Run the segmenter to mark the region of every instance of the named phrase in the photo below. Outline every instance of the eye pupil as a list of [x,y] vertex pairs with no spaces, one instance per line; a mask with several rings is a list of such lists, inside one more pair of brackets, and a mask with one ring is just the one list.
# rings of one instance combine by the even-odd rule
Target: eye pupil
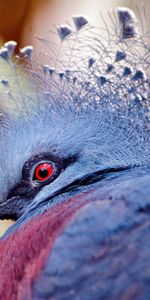
[[51,164],[47,163],[43,163],[43,164],[38,165],[35,170],[34,179],[36,180],[43,181],[48,179],[52,176],[53,172],[53,168]]
[[39,170],[38,174],[39,174],[40,177],[45,178],[48,174],[48,170],[43,168],[44,169]]

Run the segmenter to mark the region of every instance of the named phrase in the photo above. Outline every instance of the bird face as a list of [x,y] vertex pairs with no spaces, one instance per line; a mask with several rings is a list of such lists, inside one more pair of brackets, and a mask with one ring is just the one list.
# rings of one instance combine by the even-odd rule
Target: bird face
[[[1,206],[0,213],[1,217],[18,218],[29,204],[40,194],[44,193],[46,197],[53,198],[54,194],[64,193],[68,190],[73,190],[80,185],[88,183],[94,177],[96,178],[100,173],[112,168],[127,167],[127,162],[123,160],[119,162],[119,148],[114,157],[110,164],[112,147],[111,143],[111,132],[109,133],[110,140],[105,142],[102,134],[103,130],[99,114],[96,113],[91,115],[86,112],[81,116],[72,112],[68,115],[67,108],[65,113],[56,114],[53,118],[51,110],[47,106],[45,112],[37,112],[34,118],[26,122],[26,120],[12,121],[13,126],[4,129],[4,138],[1,142],[1,155],[0,172],[1,176],[0,197]],[[107,152],[103,149],[107,148]]]

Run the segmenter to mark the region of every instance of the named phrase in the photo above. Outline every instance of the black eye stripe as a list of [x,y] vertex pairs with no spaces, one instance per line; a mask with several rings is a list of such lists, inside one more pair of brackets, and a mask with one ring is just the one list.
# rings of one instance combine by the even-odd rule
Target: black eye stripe
[[34,171],[36,166],[37,166],[42,163],[50,163],[53,165],[53,169],[54,167],[56,173],[59,175],[61,171],[62,171],[68,166],[74,163],[78,159],[78,155],[74,155],[74,156],[61,159],[60,158],[55,156],[50,153],[45,153],[43,152],[32,157],[27,161],[25,163],[22,170],[22,178],[20,179],[30,181],[31,176],[33,176]]
[[[52,182],[58,177],[63,170],[64,169],[64,165],[61,159],[58,158],[53,155],[47,153],[44,153],[36,155],[27,161],[24,165],[22,172],[22,176],[21,180],[24,181],[28,181],[32,189],[32,187],[34,187],[34,191],[38,191],[44,186],[51,183]],[[39,166],[43,164],[47,164],[52,166],[53,170],[52,174],[43,180],[39,178],[38,177],[35,172],[38,167]]]
[[47,153],[41,153],[39,154],[34,156],[26,162],[25,163],[22,172],[22,179],[25,180],[30,181],[33,176],[35,168],[40,164],[45,163],[51,163],[53,165],[54,169],[58,171],[59,174],[62,169],[63,169],[63,164],[61,160],[59,158]]
[[[74,163],[77,159],[78,157],[77,155],[63,159],[54,156],[49,153],[41,153],[32,157],[27,161],[25,163],[22,170],[22,175],[20,179],[16,185],[10,190],[7,196],[7,199],[15,197],[29,200],[36,196],[36,195],[44,186],[49,184],[55,180],[60,174],[62,172],[70,165]],[[53,174],[49,177],[49,179],[43,181],[33,180],[34,178],[34,172],[36,167],[43,163],[49,163],[53,165],[54,170]]]
[[[68,157],[61,159],[60,158],[55,156],[50,153],[41,153],[34,156],[33,156],[27,161],[25,163],[22,170],[22,174],[17,184],[10,190],[9,191],[7,195],[6,199],[16,203],[15,206],[20,205],[19,203],[27,203],[28,206],[28,201],[32,201],[32,200],[44,186],[45,186],[52,183],[60,174],[62,172],[69,166],[78,160],[78,155],[75,155],[71,157]],[[54,169],[54,173],[50,177],[49,179],[42,182],[43,181],[40,182],[36,180],[32,180],[33,178],[34,171],[38,164],[45,163],[45,162],[50,163],[51,163]]]

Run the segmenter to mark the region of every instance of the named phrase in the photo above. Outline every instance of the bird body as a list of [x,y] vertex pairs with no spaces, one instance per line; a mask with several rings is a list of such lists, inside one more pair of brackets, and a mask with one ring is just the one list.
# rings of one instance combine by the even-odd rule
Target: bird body
[[[5,300],[59,300],[63,299],[108,300],[148,300],[150,292],[149,233],[150,156],[149,123],[149,79],[146,71],[149,65],[149,49],[142,35],[137,32],[135,24],[137,20],[133,12],[125,8],[118,8],[119,35],[108,32],[109,50],[104,42],[88,28],[90,34],[80,45],[88,49],[88,55],[82,59],[77,55],[77,63],[71,57],[67,66],[65,61],[57,65],[67,69],[57,72],[54,68],[44,64],[42,74],[31,67],[32,46],[22,49],[19,58],[26,62],[23,69],[10,59],[14,45],[11,41],[1,49],[0,55],[7,72],[7,80],[2,80],[0,107],[1,107],[0,124],[0,218],[13,218],[17,222],[5,233],[0,242],[0,299]],[[79,47],[82,29],[89,24],[85,17],[77,16],[73,18]],[[67,25],[58,27],[58,33],[62,44],[76,38]],[[79,49],[74,46],[71,51],[78,55]],[[145,55],[139,51],[140,46]]]
[[[39,214],[38,205],[35,209],[36,214],[33,218],[33,211],[28,215],[28,219],[22,218],[19,225],[15,224],[6,235],[1,242],[0,246],[1,262],[0,299],[71,299],[79,299],[83,298],[88,299],[148,299],[150,288],[148,283],[150,276],[149,271],[150,269],[148,257],[149,249],[149,212],[148,208],[149,202],[149,184],[150,176],[146,174],[146,170],[137,170],[137,176],[131,179],[131,174],[127,174],[121,185],[120,182],[120,176],[114,176],[113,182],[111,179],[107,186],[108,190],[105,189],[105,183],[97,183],[87,191],[75,192],[75,196],[69,197],[66,195],[65,199],[60,196],[60,204],[44,208],[46,210]],[[10,282],[7,288],[6,282]]]

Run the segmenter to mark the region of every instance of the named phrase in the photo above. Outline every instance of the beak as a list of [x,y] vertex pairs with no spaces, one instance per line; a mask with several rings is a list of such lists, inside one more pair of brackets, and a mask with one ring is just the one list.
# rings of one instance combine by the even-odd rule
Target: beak
[[18,197],[13,197],[6,200],[4,200],[4,202],[0,204],[0,219],[2,220],[7,219],[16,220],[22,215],[29,203],[28,203],[27,199],[23,199]]

